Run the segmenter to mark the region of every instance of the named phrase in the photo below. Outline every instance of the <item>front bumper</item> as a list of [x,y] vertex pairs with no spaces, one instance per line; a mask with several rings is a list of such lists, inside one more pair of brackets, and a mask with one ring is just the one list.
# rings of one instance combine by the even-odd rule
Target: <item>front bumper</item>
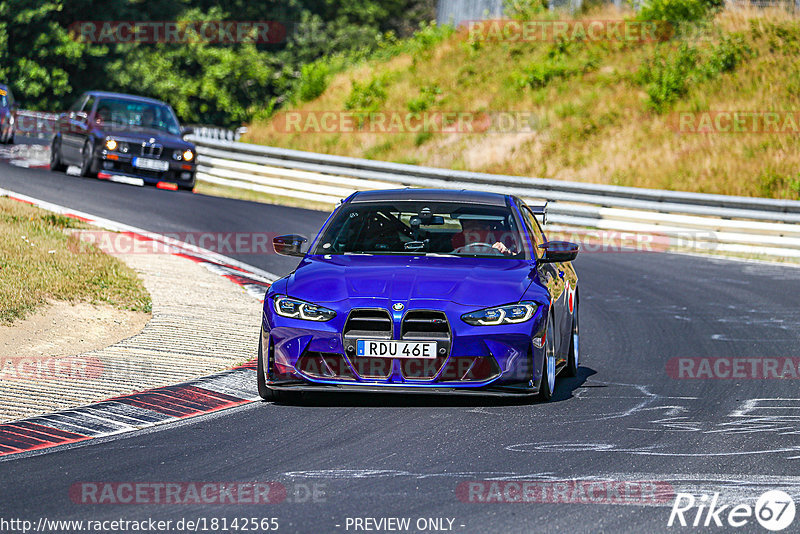
[[155,171],[138,168],[132,165],[133,156],[125,154],[113,152],[103,149],[99,155],[99,159],[97,167],[100,172],[142,179],[145,184],[156,184],[160,182],[170,182],[189,189],[195,185],[196,164],[190,164],[181,161],[167,160],[169,167],[166,171]]
[[[265,310],[262,328],[262,358],[267,386],[276,390],[392,392],[405,393],[475,393],[501,395],[530,395],[538,392],[544,353],[542,342],[547,307],[542,305],[530,321],[517,325],[472,327],[453,317],[461,317],[458,313],[447,313],[452,335],[445,341],[439,340],[436,359],[400,358],[363,358],[346,349],[353,341],[341,332],[344,321],[325,323],[316,323],[280,317]],[[429,341],[429,339],[403,339],[403,341]],[[400,340],[398,335],[391,340]],[[399,323],[396,332],[400,332]]]

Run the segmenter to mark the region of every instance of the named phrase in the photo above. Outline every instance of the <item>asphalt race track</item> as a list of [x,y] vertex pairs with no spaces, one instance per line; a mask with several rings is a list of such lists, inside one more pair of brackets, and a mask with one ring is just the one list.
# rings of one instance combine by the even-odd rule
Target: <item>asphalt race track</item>
[[[355,532],[354,518],[408,517],[415,533],[418,518],[444,518],[442,524],[424,521],[424,531],[483,532],[628,532],[697,531],[701,528],[667,528],[674,494],[642,504],[567,502],[471,502],[460,483],[485,480],[526,481],[600,480],[618,482],[650,482],[676,491],[719,496],[720,505],[753,504],[764,491],[780,489],[800,499],[800,382],[793,380],[715,379],[672,379],[666,363],[676,357],[800,358],[800,268],[661,253],[585,253],[576,261],[581,291],[581,365],[578,378],[558,380],[555,402],[543,404],[426,396],[315,395],[297,406],[257,403],[137,433],[0,461],[0,506],[4,517],[100,520],[124,519],[277,518],[280,532]],[[323,213],[92,180],[0,164],[0,187],[156,232],[266,232],[314,234],[325,218]],[[70,487],[79,482],[219,482],[223,481],[277,482],[286,486],[286,501],[273,504],[76,504],[70,497]],[[274,255],[232,255],[237,259],[282,276],[293,267],[294,260]],[[764,531],[752,517],[744,528],[709,528],[704,531]],[[697,508],[685,514],[692,522]]]

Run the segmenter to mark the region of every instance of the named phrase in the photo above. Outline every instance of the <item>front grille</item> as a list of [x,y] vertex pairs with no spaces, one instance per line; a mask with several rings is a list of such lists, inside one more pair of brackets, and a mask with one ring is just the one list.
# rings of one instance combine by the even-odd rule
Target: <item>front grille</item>
[[446,315],[440,311],[416,310],[411,310],[406,315],[403,320],[401,331],[401,339],[427,340],[450,340],[450,335],[449,324]]
[[357,339],[381,339],[390,340],[393,336],[393,323],[388,311],[384,309],[353,309],[349,315],[344,327],[343,334],[346,350],[350,356],[350,360],[357,374],[362,378],[384,379],[389,377],[392,371],[392,359],[355,356],[355,347]]
[[140,156],[155,158],[157,159],[161,157],[163,146],[159,144],[155,143],[151,144],[142,142],[141,147]]
[[499,376],[501,370],[494,357],[477,356],[479,357],[463,357],[451,358],[442,372],[438,380],[442,382],[483,382]]
[[346,322],[343,333],[346,338],[359,338],[392,339],[392,321],[388,311],[381,309],[353,309]]
[[313,352],[309,351],[302,355],[297,361],[296,368],[307,375],[317,378],[328,378],[353,379],[354,377],[343,355],[335,353],[331,353]]
[[401,371],[404,378],[411,380],[431,380],[437,375],[447,359],[450,347],[451,335],[447,317],[444,312],[432,310],[409,310],[404,318],[401,327],[401,339],[419,341],[437,341],[437,359],[409,359],[401,362]]

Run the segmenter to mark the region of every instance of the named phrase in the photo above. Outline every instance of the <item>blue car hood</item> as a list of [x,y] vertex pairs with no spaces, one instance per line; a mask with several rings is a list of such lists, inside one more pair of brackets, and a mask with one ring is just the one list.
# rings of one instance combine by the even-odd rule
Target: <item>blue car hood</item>
[[336,302],[351,298],[388,298],[394,301],[405,301],[411,299],[427,299],[446,300],[467,306],[489,306],[519,301],[531,282],[531,263],[526,261],[500,258],[465,258],[418,256],[352,256],[333,255],[329,256],[307,256],[287,279],[286,293],[293,297],[313,302]]

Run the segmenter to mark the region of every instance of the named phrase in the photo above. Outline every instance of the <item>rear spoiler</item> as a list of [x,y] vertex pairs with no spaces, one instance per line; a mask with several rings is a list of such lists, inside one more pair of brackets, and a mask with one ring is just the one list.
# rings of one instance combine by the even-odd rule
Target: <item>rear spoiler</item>
[[541,222],[544,226],[547,222],[547,201],[545,204],[537,206],[528,206],[531,210],[534,215],[541,216]]

